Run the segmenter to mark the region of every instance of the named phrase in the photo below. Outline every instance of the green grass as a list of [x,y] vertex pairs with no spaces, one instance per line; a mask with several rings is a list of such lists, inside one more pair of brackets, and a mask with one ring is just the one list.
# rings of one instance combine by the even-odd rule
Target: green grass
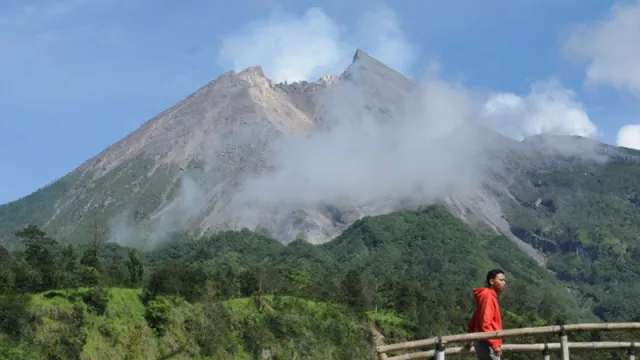
[[[84,330],[87,336],[82,354],[83,358],[92,359],[134,359],[157,358],[182,348],[188,341],[183,329],[184,319],[193,307],[186,303],[176,303],[171,310],[169,327],[166,335],[159,338],[147,324],[145,318],[145,308],[140,297],[141,289],[133,289],[111,288],[109,292],[109,302],[104,315],[98,315],[85,307]],[[71,315],[74,302],[82,302],[82,295],[86,293],[89,289],[83,288],[66,291],[50,291],[32,296],[31,311],[41,319],[36,329],[35,340],[41,350],[59,341],[54,336],[64,327],[64,323]],[[173,359],[191,359],[184,353],[178,353]]]
[[410,321],[401,317],[394,313],[389,311],[371,311],[367,313],[367,317],[385,337],[387,343],[392,343],[405,341],[413,337],[413,332],[410,330],[412,325]]
[[[259,352],[268,351],[278,355],[277,359],[324,359],[369,358],[373,353],[368,320],[355,315],[342,306],[286,296],[270,296],[234,299],[221,303],[225,311],[216,319],[209,319],[210,315],[203,312],[207,302],[192,304],[172,297],[169,318],[165,333],[161,336],[149,327],[145,319],[145,308],[142,302],[140,289],[110,288],[109,292],[109,302],[104,315],[98,315],[85,306],[84,330],[87,338],[81,354],[82,359],[155,359],[159,358],[184,359],[218,358],[253,359]],[[36,357],[44,357],[48,350],[56,347],[73,312],[74,302],[82,303],[82,297],[89,289],[81,288],[67,291],[49,291],[32,296],[31,310],[39,319],[34,336]],[[202,357],[198,336],[206,335],[193,333],[192,323],[210,320],[214,327],[219,326],[216,335],[223,336],[210,357]],[[376,319],[399,327],[403,320],[398,317],[382,317],[380,313]],[[228,322],[215,322],[228,316]]]

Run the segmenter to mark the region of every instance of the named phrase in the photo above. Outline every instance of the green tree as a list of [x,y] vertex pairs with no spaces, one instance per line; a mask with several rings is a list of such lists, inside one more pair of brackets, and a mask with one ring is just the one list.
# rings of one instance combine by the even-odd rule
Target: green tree
[[0,263],[7,263],[12,260],[11,259],[12,257],[9,251],[4,247],[0,245]]
[[14,290],[21,293],[28,292],[36,291],[40,286],[41,282],[41,272],[35,269],[23,259],[18,260],[14,261],[11,268],[13,273],[14,283]]
[[305,295],[308,288],[311,285],[312,281],[308,274],[305,270],[298,270],[289,274],[288,279],[291,285],[292,291],[295,295],[301,296]]
[[93,268],[100,272],[102,268],[100,259],[99,258],[97,249],[92,247],[84,251],[80,261],[80,264],[86,267]]
[[349,270],[346,275],[342,283],[343,295],[345,299],[346,304],[358,311],[364,310],[366,306],[361,277],[359,272],[355,270]]
[[229,357],[228,351],[232,351],[234,340],[233,327],[230,314],[223,304],[217,301],[214,286],[208,281],[201,303],[201,307],[197,309],[188,320],[186,326],[187,330],[198,345],[200,349],[200,355],[204,357],[219,358]]
[[28,326],[30,315],[28,309],[30,302],[30,296],[23,294],[7,294],[3,295],[0,295],[0,332],[7,334],[17,339],[24,334]]
[[73,288],[77,286],[79,280],[78,265],[78,260],[73,245],[69,244],[63,247],[61,253],[61,274],[60,279],[61,283],[60,285],[65,288]]
[[241,294],[242,288],[241,281],[241,271],[235,263],[228,261],[221,264],[214,274],[214,279],[218,296],[222,299],[229,299],[239,297]]
[[134,287],[138,285],[142,279],[144,274],[143,265],[141,259],[140,254],[137,249],[132,249],[129,253],[129,258],[127,263],[127,267],[129,272],[129,284]]
[[13,264],[13,260],[7,250],[0,246],[0,294],[5,294],[13,290],[14,286],[14,274],[12,268]]
[[163,296],[158,296],[149,300],[145,305],[145,318],[150,327],[158,332],[159,335],[164,335],[166,327],[169,322],[169,316],[173,305],[170,299]]
[[92,267],[84,266],[80,266],[79,271],[79,281],[81,285],[90,287],[95,286],[101,283],[102,277],[100,273],[96,268]]
[[25,246],[25,259],[28,264],[40,273],[40,283],[36,285],[34,290],[41,291],[56,288],[56,272],[57,272],[55,260],[53,254],[53,250],[58,242],[50,237],[38,227],[34,225],[29,225],[15,233],[22,241]]
[[207,278],[201,268],[195,265],[189,265],[183,262],[176,261],[172,261],[157,268],[150,274],[148,283],[145,290],[145,302],[146,302],[160,295],[175,295],[184,297],[188,301],[195,301],[202,295]]
[[91,243],[89,247],[84,252],[81,258],[80,262],[83,266],[87,267],[91,267],[95,269],[99,272],[102,272],[102,265],[99,257],[100,251],[104,243],[104,234],[105,230],[98,223],[97,218],[94,222],[93,230],[93,238]]

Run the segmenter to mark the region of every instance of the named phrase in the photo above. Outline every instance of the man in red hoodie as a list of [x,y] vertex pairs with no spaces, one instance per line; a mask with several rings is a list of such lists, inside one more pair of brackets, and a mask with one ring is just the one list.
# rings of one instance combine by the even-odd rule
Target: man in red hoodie
[[[505,274],[503,270],[499,269],[493,269],[488,272],[486,278],[486,287],[473,289],[476,307],[472,317],[468,322],[468,332],[490,332],[502,330],[502,323],[497,294],[502,292],[506,284]],[[479,341],[475,343],[475,352],[479,360],[500,360],[502,353],[502,339],[497,338],[484,341]],[[470,348],[470,343],[466,345]]]

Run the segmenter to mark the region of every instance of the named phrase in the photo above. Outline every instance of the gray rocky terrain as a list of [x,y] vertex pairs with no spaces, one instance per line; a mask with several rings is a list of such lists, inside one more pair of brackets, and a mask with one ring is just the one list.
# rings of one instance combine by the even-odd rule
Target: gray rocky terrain
[[0,242],[10,246],[14,229],[29,223],[38,224],[62,241],[85,242],[91,236],[94,223],[102,223],[108,230],[109,241],[150,248],[164,241],[171,233],[185,231],[200,235],[224,229],[250,228],[287,243],[299,237],[315,244],[329,241],[359,218],[404,209],[413,209],[435,202],[446,204],[457,216],[475,225],[509,236],[540,263],[545,261],[535,250],[512,235],[501,209],[508,203],[518,201],[509,194],[509,187],[518,174],[532,170],[543,171],[566,165],[566,159],[594,154],[597,145],[577,139],[554,141],[554,137],[538,137],[517,143],[466,119],[465,101],[449,105],[435,96],[424,97],[425,93],[437,95],[447,92],[448,98],[462,95],[437,83],[417,84],[358,49],[351,64],[342,75],[326,75],[315,82],[273,83],[257,65],[240,72],[226,72],[177,104],[165,110],[58,181],[18,201],[0,207]]

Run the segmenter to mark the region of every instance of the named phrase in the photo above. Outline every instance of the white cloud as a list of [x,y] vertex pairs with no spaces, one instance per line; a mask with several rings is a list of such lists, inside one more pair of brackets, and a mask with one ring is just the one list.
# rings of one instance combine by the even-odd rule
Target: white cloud
[[320,73],[335,67],[338,62],[344,59],[347,49],[340,41],[340,31],[338,25],[319,8],[311,8],[300,17],[296,17],[290,14],[279,15],[273,14],[270,18],[254,22],[245,26],[241,33],[229,35],[223,40],[220,52],[221,59],[232,61],[234,69],[238,71],[250,66],[261,65],[268,76],[277,81],[285,81],[310,80],[313,75],[317,77]]
[[[314,81],[319,77],[331,73],[342,72],[348,64],[355,49],[362,48],[378,60],[403,73],[409,72],[417,56],[417,47],[411,43],[401,28],[396,14],[388,7],[372,7],[363,13],[352,28],[337,23],[320,8],[311,8],[299,16],[289,13],[271,14],[268,18],[258,20],[246,25],[238,32],[224,37],[220,52],[221,63],[231,63],[236,72],[250,66],[261,65],[267,76],[278,82],[303,80]],[[575,94],[554,81],[536,83],[530,94],[523,97],[512,93],[494,94],[485,105],[484,111],[476,115],[481,122],[506,135],[520,140],[525,137],[545,133],[593,137],[597,136],[597,128],[591,120],[582,105],[575,100]]]
[[223,67],[231,66],[234,70],[239,71],[247,67],[261,65],[267,76],[277,82],[306,80],[314,81],[321,76],[331,73],[342,72],[349,63],[356,48],[362,48],[381,61],[401,72],[406,72],[415,58],[415,48],[408,42],[395,14],[390,8],[383,7],[364,11],[362,18],[356,24],[355,30],[334,21],[320,8],[310,8],[300,16],[290,13],[272,13],[269,17],[246,24],[239,32],[227,35],[222,42],[218,59]]
[[[263,214],[275,208],[284,213],[309,206],[328,204],[369,214],[391,211],[402,202],[425,203],[455,197],[464,203],[468,200],[479,206],[484,203],[475,198],[483,185],[494,181],[491,175],[505,170],[496,154],[513,145],[480,126],[475,121],[490,114],[495,126],[502,126],[516,134],[532,135],[547,132],[592,136],[596,130],[581,106],[573,101],[571,92],[550,84],[539,84],[525,98],[514,94],[500,94],[488,102],[460,84],[443,80],[432,73],[407,95],[385,121],[376,118],[377,109],[364,99],[363,89],[346,82],[331,90],[333,95],[320,98],[328,112],[329,129],[302,136],[287,137],[276,143],[270,153],[274,171],[247,179],[229,208],[229,213],[242,214],[251,225],[255,214]],[[570,142],[559,144],[549,142],[545,145],[561,153],[576,155],[575,144]],[[588,144],[583,146],[580,155],[592,156]]]
[[526,137],[540,134],[575,135],[590,138],[596,137],[598,129],[595,124],[591,121],[582,104],[576,101],[574,92],[564,88],[556,81],[549,81],[536,83],[529,94],[524,97],[511,93],[501,93],[492,95],[484,106],[484,111],[479,118],[480,122],[505,135],[521,141]]
[[341,84],[332,96],[323,97],[331,125],[330,129],[305,136],[286,138],[275,145],[273,159],[277,171],[251,179],[245,185],[239,208],[275,203],[280,208],[296,207],[326,202],[336,204],[377,204],[394,203],[402,199],[418,199],[427,196],[431,199],[442,198],[453,193],[462,193],[476,189],[484,178],[489,163],[483,150],[491,141],[478,132],[478,127],[470,126],[475,112],[482,105],[462,86],[431,77],[423,82],[399,104],[399,110],[387,121],[378,121],[376,109],[367,109],[367,104],[363,97],[363,89],[348,83]]
[[628,148],[640,150],[640,124],[629,124],[621,127],[617,135],[617,145]]
[[[500,210],[485,186],[496,186],[496,179],[506,177],[504,158],[496,157],[514,144],[479,125],[475,121],[486,114],[487,110],[509,112],[500,119],[518,134],[557,130],[558,126],[553,126],[544,119],[549,118],[567,128],[571,122],[586,135],[596,132],[582,108],[573,101],[571,92],[551,86],[538,86],[526,97],[503,93],[489,102],[458,83],[443,80],[433,71],[418,86],[390,106],[393,110],[382,116],[375,105],[384,105],[379,93],[368,99],[362,86],[346,81],[328,90],[331,95],[318,98],[327,112],[327,128],[307,134],[281,138],[267,154],[274,170],[246,178],[219,220],[226,216],[241,226],[252,228],[266,223],[277,233],[291,227],[291,221],[305,212],[313,217],[319,206],[331,204],[350,218],[385,213],[403,207],[449,200],[468,211],[482,211],[484,215],[499,218]],[[586,143],[546,141],[542,146],[559,154],[590,157],[594,155],[591,141]],[[327,234],[311,235],[324,239]]]
[[613,6],[607,17],[599,21],[580,25],[573,29],[564,43],[564,49],[570,56],[587,61],[586,78],[588,85],[608,84],[620,89],[625,89],[640,96],[640,49],[638,45],[640,37],[640,0],[622,4],[617,4]]

